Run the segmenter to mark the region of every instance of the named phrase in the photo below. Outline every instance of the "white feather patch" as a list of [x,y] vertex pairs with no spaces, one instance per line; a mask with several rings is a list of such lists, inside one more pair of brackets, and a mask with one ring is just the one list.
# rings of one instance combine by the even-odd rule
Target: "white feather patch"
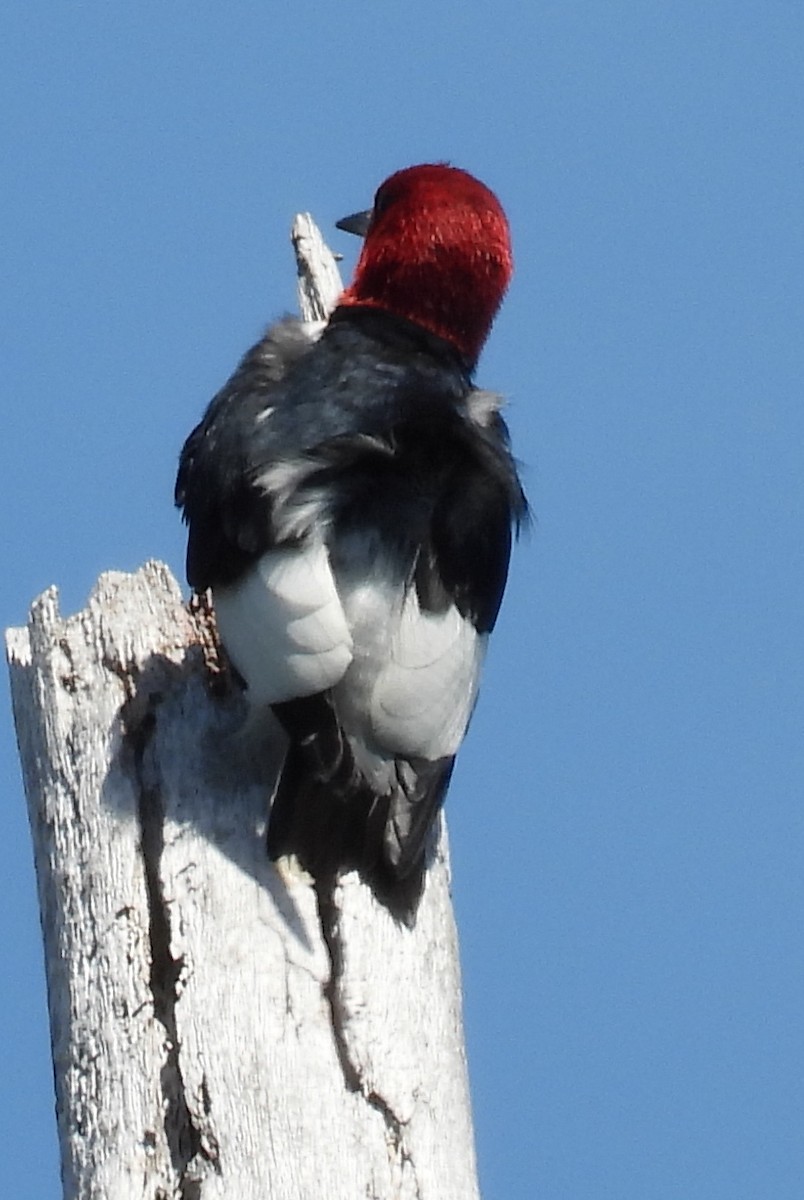
[[306,457],[281,460],[266,467],[257,479],[257,483],[272,500],[272,525],[275,538],[278,542],[303,539],[314,529],[324,530],[330,519],[330,490],[325,487],[304,486],[308,480],[321,466],[316,460]]
[[486,641],[453,606],[444,613],[422,612],[412,588],[407,594],[383,581],[382,571],[372,579],[355,582],[338,579],[354,643],[353,660],[335,692],[337,706],[346,728],[366,741],[368,747],[381,754],[435,759],[456,753],[474,707]]
[[415,592],[408,592],[391,644],[388,661],[378,676],[371,702],[372,725],[377,739],[396,753],[433,759],[457,753],[476,700],[480,673],[487,640],[453,606],[442,613],[421,612]]
[[304,484],[308,477],[318,469],[319,465],[314,459],[306,457],[280,459],[266,466],[256,480],[257,485],[277,504],[284,504],[297,489]]
[[469,393],[466,402],[467,411],[471,421],[482,428],[487,428],[491,423],[494,416],[503,405],[503,399],[499,394],[484,390],[474,389]]
[[302,548],[277,550],[265,554],[237,584],[214,590],[214,602],[220,636],[232,662],[247,684],[251,704],[270,704],[318,692],[337,684],[352,661],[352,640],[334,582],[326,549],[319,541]]

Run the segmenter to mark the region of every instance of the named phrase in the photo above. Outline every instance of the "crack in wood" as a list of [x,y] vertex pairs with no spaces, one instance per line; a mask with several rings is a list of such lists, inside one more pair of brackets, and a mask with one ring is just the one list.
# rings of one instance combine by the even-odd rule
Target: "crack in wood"
[[[202,1132],[194,1120],[187,1098],[181,1063],[176,1014],[178,986],[185,965],[183,956],[175,958],[171,950],[171,930],[169,905],[164,896],[160,872],[164,843],[164,806],[158,785],[150,780],[146,759],[157,721],[156,713],[163,696],[158,690],[140,696],[137,686],[139,671],[108,659],[104,662],[123,682],[128,698],[121,711],[124,740],[131,753],[148,911],[148,931],[151,955],[149,980],[154,1016],[165,1032],[165,1056],[160,1073],[160,1086],[164,1102],[164,1129],[172,1165],[177,1177],[176,1200],[201,1200],[203,1179],[199,1174],[201,1163],[208,1163],[218,1175],[222,1174],[218,1142],[209,1128]],[[206,1115],[212,1106],[205,1077],[202,1082],[202,1103]]]
[[350,1092],[364,1094],[360,1072],[351,1059],[346,1039],[345,1028],[348,1016],[339,993],[339,983],[343,969],[343,951],[338,925],[338,910],[334,898],[334,878],[322,878],[313,880],[320,926],[330,963],[330,971],[322,990],[330,1012],[330,1023],[336,1052],[346,1087]]
[[405,1128],[407,1124],[378,1091],[366,1087],[361,1070],[353,1060],[349,1050],[346,1029],[350,1015],[340,993],[340,986],[344,964],[343,945],[339,927],[339,910],[334,896],[335,878],[315,879],[314,884],[320,926],[330,963],[330,973],[322,989],[330,1015],[330,1023],[337,1056],[347,1090],[362,1097],[371,1108],[381,1116],[385,1125],[390,1154],[401,1171],[407,1165],[412,1172],[417,1196],[419,1191],[415,1162],[405,1142]]

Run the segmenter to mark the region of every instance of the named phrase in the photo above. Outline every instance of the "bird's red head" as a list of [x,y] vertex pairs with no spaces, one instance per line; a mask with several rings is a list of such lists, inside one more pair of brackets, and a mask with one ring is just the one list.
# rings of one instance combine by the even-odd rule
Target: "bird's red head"
[[351,285],[343,292],[338,305],[379,308],[418,324],[451,344],[472,366],[476,362],[512,275],[512,257],[508,222],[498,199],[486,186],[467,172],[444,164],[426,164],[403,169],[390,177],[378,188],[364,244]]

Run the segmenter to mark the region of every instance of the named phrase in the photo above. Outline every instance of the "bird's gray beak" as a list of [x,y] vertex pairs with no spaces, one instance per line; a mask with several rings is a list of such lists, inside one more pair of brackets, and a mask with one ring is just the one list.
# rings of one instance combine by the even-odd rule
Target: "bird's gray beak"
[[355,213],[336,222],[336,228],[343,231],[362,237],[366,236],[373,214],[373,209]]

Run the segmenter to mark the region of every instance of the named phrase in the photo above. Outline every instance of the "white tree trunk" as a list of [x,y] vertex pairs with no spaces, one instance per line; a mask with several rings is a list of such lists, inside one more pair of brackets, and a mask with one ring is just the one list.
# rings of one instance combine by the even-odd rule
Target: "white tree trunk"
[[478,1195],[463,1044],[457,942],[450,901],[446,839],[443,831],[413,931],[395,924],[352,872],[329,898],[318,896],[307,876],[271,865],[265,854],[266,807],[280,749],[254,756],[239,731],[244,704],[225,676],[211,671],[210,626],[204,611],[184,606],[178,586],[164,565],[151,562],[134,575],[106,574],[100,579],[84,612],[63,620],[52,588],[34,603],[27,628],[7,631],[13,702],[34,846],[45,950],[65,1200],[471,1200]]

